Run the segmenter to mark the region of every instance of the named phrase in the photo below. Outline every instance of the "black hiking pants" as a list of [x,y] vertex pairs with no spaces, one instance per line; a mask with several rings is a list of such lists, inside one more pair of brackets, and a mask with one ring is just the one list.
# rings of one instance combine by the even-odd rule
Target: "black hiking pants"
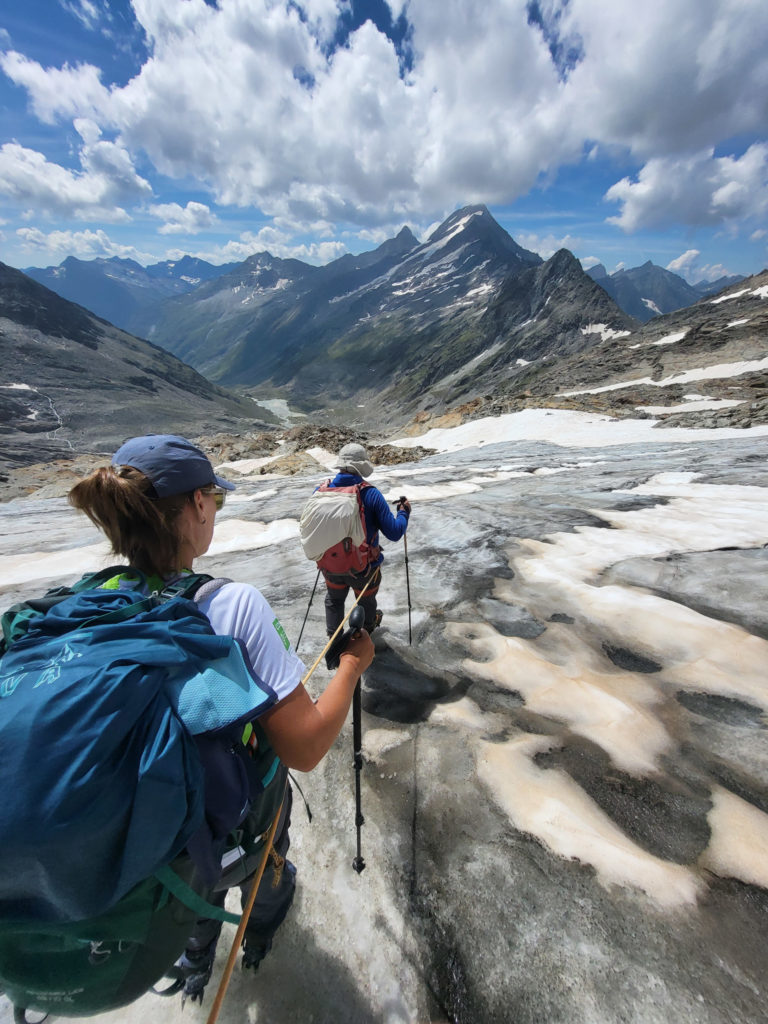
[[[246,949],[261,948],[266,954],[271,946],[273,936],[285,918],[293,900],[296,881],[296,868],[287,858],[290,842],[289,834],[292,793],[290,785],[286,788],[284,810],[273,844],[277,857],[269,856],[246,927],[244,942]],[[208,949],[221,932],[222,922],[209,918],[197,919],[192,935],[187,942],[187,952],[194,954]],[[240,883],[241,897],[241,909],[245,907],[253,881],[254,873]],[[213,905],[224,906],[227,890],[213,892],[209,900]]]
[[351,588],[356,597],[360,594],[369,579],[373,579],[358,604],[364,609],[365,619],[364,626],[370,633],[376,625],[377,593],[380,585],[381,571],[379,566],[369,567],[361,573],[334,574],[323,571],[326,586],[325,609],[327,635],[331,637],[344,620],[346,598]]

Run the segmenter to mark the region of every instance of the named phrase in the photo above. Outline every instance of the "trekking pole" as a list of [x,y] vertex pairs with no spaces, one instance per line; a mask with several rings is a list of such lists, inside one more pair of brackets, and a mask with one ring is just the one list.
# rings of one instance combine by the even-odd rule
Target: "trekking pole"
[[[412,645],[412,636],[411,613],[412,608],[411,603],[408,554],[407,541],[407,536],[405,532],[403,536],[405,563],[408,608],[409,636],[409,645]],[[396,503],[398,510],[407,501],[407,497],[403,494]]]
[[409,640],[409,646],[412,642],[411,609],[412,611],[409,576],[409,566],[408,555],[407,538],[405,534],[403,535],[406,578],[407,592],[408,608]]
[[361,828],[365,821],[362,811],[361,802],[361,773],[363,764],[362,751],[362,716],[361,693],[361,681],[357,680],[353,696],[353,760],[355,775],[356,812],[355,816],[356,834],[356,855],[352,863],[353,869],[359,874],[365,869],[365,863],[361,851]]
[[[361,850],[361,828],[365,821],[361,807],[361,772],[363,763],[362,754],[362,724],[361,679],[357,680],[353,694],[353,763],[355,771],[356,811],[355,818],[357,850],[352,866],[359,875],[366,866]],[[343,621],[329,640],[327,645],[302,682],[306,682],[348,619],[352,629],[361,629],[364,624],[364,612],[358,603],[378,572],[378,568],[371,576]]]
[[307,609],[295,648],[295,652],[298,652],[298,648],[301,640],[308,616],[313,600],[321,572],[319,568],[312,591]]
[[242,942],[249,918],[272,846],[276,831],[281,815],[285,798],[285,792],[280,806],[270,827],[261,860],[253,881],[229,954],[221,981],[206,1024],[215,1024],[221,1009],[233,971],[238,951]]

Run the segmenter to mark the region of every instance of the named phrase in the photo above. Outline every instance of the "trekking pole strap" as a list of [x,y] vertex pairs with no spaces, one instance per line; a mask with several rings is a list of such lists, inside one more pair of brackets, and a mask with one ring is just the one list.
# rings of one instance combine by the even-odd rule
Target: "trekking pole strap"
[[[273,843],[279,821],[282,813],[285,796],[284,792],[283,800],[270,827],[259,867],[254,877],[246,904],[243,909],[236,934],[232,944],[221,981],[206,1024],[215,1024],[221,1009],[233,971],[238,951],[242,942],[248,921]],[[286,775],[286,790],[288,784]]]
[[368,588],[381,572],[377,566],[375,570],[371,575],[357,597],[349,611],[334,633],[330,638],[311,668],[301,680],[302,684],[306,684],[316,669],[319,663],[329,649],[336,638],[347,622],[352,612],[359,602]]

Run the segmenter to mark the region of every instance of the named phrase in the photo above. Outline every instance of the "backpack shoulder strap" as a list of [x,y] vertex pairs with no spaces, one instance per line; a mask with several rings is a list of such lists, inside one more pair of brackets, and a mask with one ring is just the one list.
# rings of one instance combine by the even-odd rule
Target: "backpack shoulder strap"
[[136,577],[139,582],[146,582],[146,575],[140,570],[132,568],[126,565],[114,565],[92,573],[87,574],[68,588],[57,588],[53,591],[49,591],[46,597],[57,594],[60,590],[64,592],[62,596],[66,596],[86,590],[102,588],[106,584],[113,579],[118,579],[125,574],[130,573],[132,577]]
[[218,578],[206,577],[204,580],[194,592],[194,601],[199,604],[225,585],[234,582],[229,578]]
[[158,596],[162,602],[178,597],[189,599],[194,599],[199,589],[213,579],[209,574],[203,574],[185,573],[163,586]]

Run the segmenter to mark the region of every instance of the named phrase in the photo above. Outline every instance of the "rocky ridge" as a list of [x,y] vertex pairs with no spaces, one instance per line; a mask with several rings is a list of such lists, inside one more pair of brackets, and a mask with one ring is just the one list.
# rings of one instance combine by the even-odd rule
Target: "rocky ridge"
[[[438,410],[426,405],[410,422],[408,432],[415,435],[430,428],[532,407],[572,409],[623,418],[653,418],[666,426],[707,428],[727,426],[746,427],[768,421],[768,271],[764,271],[713,297],[705,297],[693,306],[656,318],[636,330],[623,333],[602,330],[593,347],[557,358],[543,356],[467,402]],[[702,403],[716,407],[696,408]]]

